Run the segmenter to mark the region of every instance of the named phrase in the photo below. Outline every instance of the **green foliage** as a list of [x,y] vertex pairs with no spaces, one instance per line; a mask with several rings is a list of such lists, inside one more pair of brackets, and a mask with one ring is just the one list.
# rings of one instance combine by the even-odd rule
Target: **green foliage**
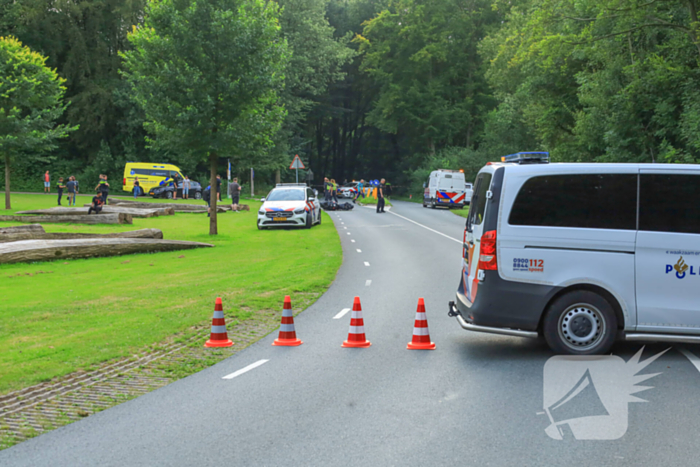
[[[697,138],[700,122],[698,99],[698,61],[700,57],[695,0],[684,2],[639,2],[632,0],[605,1],[601,0],[530,0],[510,8],[506,24],[483,41],[481,51],[492,63],[486,75],[502,101],[497,112],[511,122],[495,134],[497,139],[506,138],[511,130],[517,131],[523,140],[536,140],[542,147],[551,151],[553,159],[562,161],[657,162],[699,161]],[[502,2],[499,7],[508,8],[511,2]],[[517,109],[516,113],[508,111],[505,106]]]
[[[211,180],[213,185],[219,156],[230,157],[236,166],[254,166],[278,129],[284,116],[284,108],[278,104],[278,94],[283,85],[285,67],[288,56],[286,42],[281,38],[276,4],[257,0],[153,0],[148,3],[146,19],[143,26],[135,28],[128,38],[134,49],[124,53],[124,75],[131,85],[135,99],[143,109],[146,117],[145,128],[154,136],[150,141],[152,146],[170,153],[173,161],[185,164],[209,159],[211,165]],[[210,232],[216,235],[216,217],[213,213]]]
[[477,53],[478,41],[501,16],[491,8],[489,0],[479,0],[467,3],[456,0],[394,0],[388,9],[383,11],[375,18],[367,22],[362,36],[357,39],[361,44],[360,51],[364,53],[362,68],[379,83],[381,89],[374,107],[368,114],[369,121],[385,132],[407,134],[414,150],[433,153],[439,148],[454,145],[472,146],[475,136],[483,129],[483,115],[496,105],[481,72],[482,62]]
[[354,51],[348,47],[349,35],[335,39],[334,31],[325,15],[329,0],[280,0],[281,11],[280,22],[282,35],[287,42],[291,56],[285,71],[285,87],[280,96],[287,113],[282,129],[275,139],[275,149],[271,153],[279,158],[269,158],[268,163],[279,159],[281,163],[277,168],[289,166],[289,156],[302,151],[306,138],[304,134],[304,124],[309,111],[320,104],[319,100],[326,95],[330,83],[338,82],[345,77],[345,73],[341,72],[341,67],[352,59]]
[[0,37],[0,153],[5,157],[6,182],[5,186],[6,196],[6,209],[10,209],[10,181],[9,177],[11,158],[19,156],[41,159],[42,155],[54,147],[57,139],[66,136],[68,132],[77,128],[64,125],[56,125],[55,121],[62,115],[66,107],[62,101],[65,88],[63,84],[65,80],[61,79],[56,72],[45,65],[46,58],[24,46],[15,37]]

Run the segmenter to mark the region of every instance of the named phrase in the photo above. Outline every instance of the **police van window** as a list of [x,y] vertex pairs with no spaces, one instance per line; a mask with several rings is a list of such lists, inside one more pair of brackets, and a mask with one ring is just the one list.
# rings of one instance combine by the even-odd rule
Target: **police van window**
[[646,231],[686,233],[700,234],[700,175],[662,174],[642,174],[640,182],[640,210],[639,229]]
[[448,174],[446,174],[445,173],[444,178],[449,179],[447,178],[452,178],[452,175]]
[[168,171],[160,169],[133,169],[133,171],[135,175],[155,176],[165,177],[169,176]]
[[533,177],[524,184],[519,193],[512,208],[509,221],[510,225],[544,226],[631,230],[636,230],[637,174],[571,174]]
[[470,232],[473,225],[480,225],[483,221],[483,217],[485,212],[486,198],[486,193],[489,189],[491,183],[492,175],[489,173],[481,173],[476,180],[476,189],[474,192],[471,202],[472,208],[471,207],[467,223],[467,228]]

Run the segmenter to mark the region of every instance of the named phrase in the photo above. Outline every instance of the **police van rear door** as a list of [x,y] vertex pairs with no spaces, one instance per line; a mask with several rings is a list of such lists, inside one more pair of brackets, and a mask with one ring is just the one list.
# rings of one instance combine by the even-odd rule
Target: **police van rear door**
[[483,221],[486,213],[487,200],[490,194],[490,188],[493,175],[493,167],[487,166],[479,172],[476,179],[473,197],[469,215],[467,220],[464,239],[463,258],[463,278],[464,294],[471,303],[475,300],[478,288],[479,276],[479,271],[478,267],[480,254],[480,244],[484,225]]

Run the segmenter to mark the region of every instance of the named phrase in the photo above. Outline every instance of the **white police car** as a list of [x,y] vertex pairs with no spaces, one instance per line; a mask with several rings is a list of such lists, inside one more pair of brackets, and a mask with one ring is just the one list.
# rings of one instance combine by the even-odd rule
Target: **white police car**
[[315,224],[321,224],[321,208],[315,191],[303,184],[277,184],[263,200],[263,204],[258,212],[257,226],[259,230],[271,227],[292,227],[296,226],[310,228]]
[[616,340],[700,343],[700,166],[679,164],[613,164],[573,163],[549,164],[547,153],[520,153],[502,158],[502,163],[488,163],[477,175],[472,203],[464,234],[463,269],[455,301],[450,303],[450,316],[456,317],[463,329],[521,337],[543,336],[555,353],[581,354],[606,354]]

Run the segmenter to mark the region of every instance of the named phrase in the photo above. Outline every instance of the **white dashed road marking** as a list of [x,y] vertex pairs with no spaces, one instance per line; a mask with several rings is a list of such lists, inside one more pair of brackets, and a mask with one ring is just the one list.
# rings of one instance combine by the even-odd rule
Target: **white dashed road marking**
[[337,314],[332,318],[335,319],[339,319],[343,317],[346,313],[350,311],[350,308],[344,308]]
[[355,250],[359,253],[363,252],[359,249]]
[[372,282],[372,280],[366,280],[365,286],[370,286]]
[[270,360],[264,359],[262,359],[239,370],[226,376],[222,377],[222,379],[232,379],[245,373],[269,361]]
[[370,266],[370,263],[368,262],[364,262],[365,267],[366,266]]
[[347,235],[351,235],[351,233],[349,232],[347,232]]
[[351,242],[355,243],[355,240],[353,239],[352,238]]

